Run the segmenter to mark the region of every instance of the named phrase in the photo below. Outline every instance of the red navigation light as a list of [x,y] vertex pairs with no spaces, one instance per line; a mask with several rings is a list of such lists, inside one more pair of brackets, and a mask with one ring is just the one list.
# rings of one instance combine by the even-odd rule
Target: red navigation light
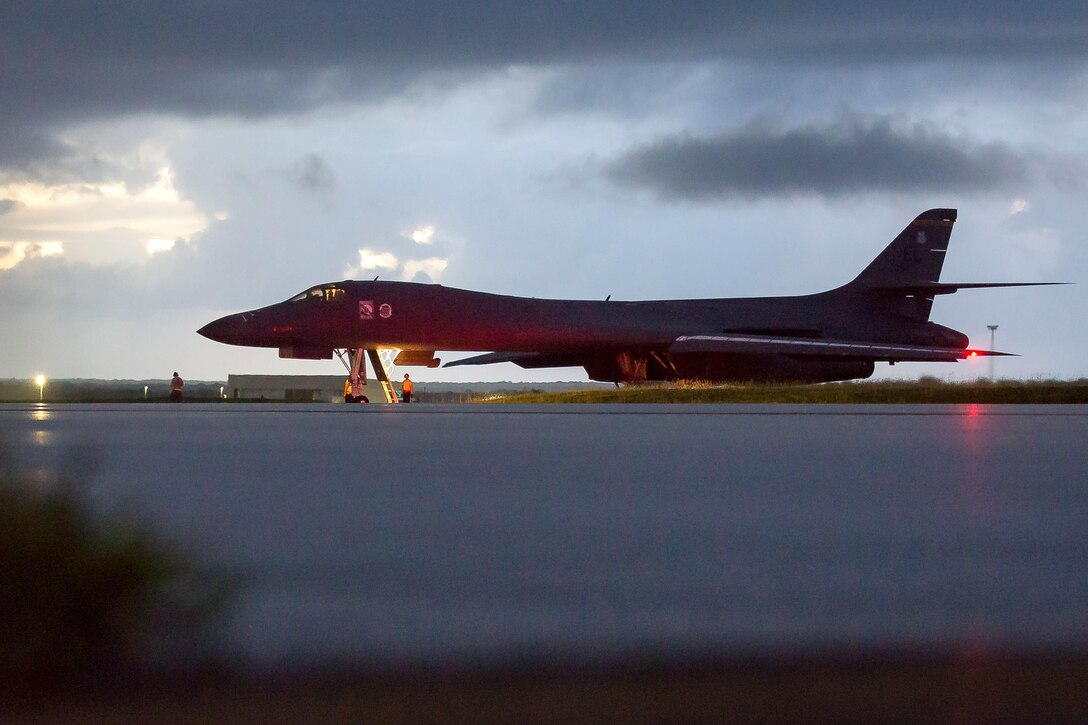
[[971,357],[977,357],[979,353],[977,351],[973,350],[968,352],[968,356]]

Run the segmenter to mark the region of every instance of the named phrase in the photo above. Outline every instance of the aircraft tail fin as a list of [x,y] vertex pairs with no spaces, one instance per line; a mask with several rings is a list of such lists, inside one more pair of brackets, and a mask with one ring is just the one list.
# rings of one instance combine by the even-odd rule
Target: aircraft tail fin
[[957,217],[956,209],[931,209],[920,214],[850,283],[844,287],[843,291],[864,293],[868,299],[888,311],[921,320],[929,320],[934,294],[938,294],[939,280],[953,226]]

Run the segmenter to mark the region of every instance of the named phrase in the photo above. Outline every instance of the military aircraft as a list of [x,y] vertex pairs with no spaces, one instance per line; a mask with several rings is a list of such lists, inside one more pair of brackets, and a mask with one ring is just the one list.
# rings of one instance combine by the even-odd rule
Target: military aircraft
[[929,321],[934,297],[969,288],[1024,286],[1053,283],[946,283],[938,282],[957,210],[933,209],[918,215],[851,283],[829,291],[802,296],[647,301],[552,300],[490,294],[429,284],[389,281],[343,281],[315,286],[281,303],[223,317],[197,331],[209,339],[228,344],[277,348],[282,358],[328,359],[341,351],[396,349],[395,365],[439,366],[435,350],[489,352],[449,363],[445,366],[511,362],[524,368],[583,366],[591,380],[632,383],[681,379],[812,383],[870,377],[877,362],[952,362],[975,356],[1008,354],[970,348],[965,334]]

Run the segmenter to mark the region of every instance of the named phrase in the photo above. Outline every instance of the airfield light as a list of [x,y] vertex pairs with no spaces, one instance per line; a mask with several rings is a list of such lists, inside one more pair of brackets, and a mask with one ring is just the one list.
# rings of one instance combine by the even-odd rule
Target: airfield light
[[46,377],[40,374],[35,377],[35,383],[39,388],[39,397],[40,401],[44,401],[44,387],[46,383]]
[[[991,341],[990,350],[992,353],[995,349],[994,343],[995,333],[998,328],[998,324],[986,325],[991,334]],[[994,357],[991,355],[990,362],[990,373],[991,383],[994,379]]]
[[147,399],[148,395],[149,387],[150,386],[146,385],[144,387],[144,399]]

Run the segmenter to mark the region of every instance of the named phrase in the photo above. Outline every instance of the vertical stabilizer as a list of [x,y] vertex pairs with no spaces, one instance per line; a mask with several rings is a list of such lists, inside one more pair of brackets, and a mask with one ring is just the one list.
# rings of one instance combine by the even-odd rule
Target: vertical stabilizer
[[956,209],[931,209],[918,215],[845,289],[854,292],[864,292],[886,310],[921,320],[928,320],[934,295],[925,288],[936,284],[939,280],[953,226],[957,217]]

